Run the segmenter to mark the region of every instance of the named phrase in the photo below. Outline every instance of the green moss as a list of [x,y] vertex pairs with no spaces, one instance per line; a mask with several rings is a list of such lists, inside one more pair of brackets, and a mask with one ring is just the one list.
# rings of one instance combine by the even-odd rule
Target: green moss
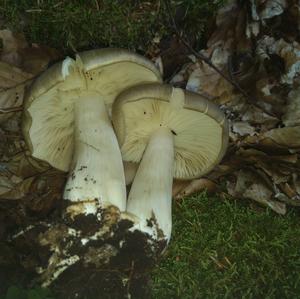
[[[122,47],[145,52],[155,35],[167,36],[172,34],[173,29],[170,25],[168,14],[164,1],[158,0],[151,1],[125,0],[74,0],[70,1],[50,0],[0,0],[0,11],[4,18],[5,25],[16,31],[25,33],[29,41],[55,47],[67,53],[85,49],[100,47]],[[177,17],[180,26],[186,30],[189,35],[196,35],[200,37],[209,15],[212,16],[215,12],[221,1],[187,1],[178,1],[172,1],[171,10]]]
[[[299,211],[291,211],[285,216],[279,216],[269,210],[257,212],[240,202],[207,197],[204,193],[174,204],[174,223],[172,239],[166,253],[159,266],[153,271],[151,287],[153,299],[183,299],[242,298],[246,299],[267,298],[294,299],[299,298],[300,290],[300,233]],[[32,299],[31,295],[39,292],[39,299],[50,299],[50,294],[39,288],[27,291],[13,287],[9,291],[10,296],[2,299]]]
[[[291,211],[286,217],[279,216],[267,210],[259,213],[239,202],[209,198],[202,194],[174,204],[174,228],[171,242],[165,257],[160,265],[153,273],[152,293],[154,299],[173,298],[187,299],[208,298],[285,298],[291,299],[300,297],[300,233],[299,212]],[[166,8],[160,0],[147,1],[129,0],[74,0],[70,1],[52,0],[0,0],[0,14],[4,19],[5,26],[19,32],[24,32],[29,41],[55,47],[65,53],[71,53],[77,50],[108,46],[129,48],[145,53],[149,47],[155,34],[166,37],[170,36],[174,30],[170,25]],[[190,39],[196,39],[198,46],[202,42],[201,38],[210,16],[214,14],[221,1],[187,0],[173,0],[171,9],[174,14],[180,30],[184,30]],[[21,291],[22,296],[28,296],[29,292]],[[17,293],[16,289],[11,289],[11,296]]]
[[171,243],[165,258],[153,274],[153,298],[267,298],[299,298],[300,290],[300,238],[299,233],[300,229],[299,214],[292,211],[286,216],[279,216],[268,210],[264,212],[257,212],[239,203],[227,200],[223,201],[216,198],[208,198],[203,194],[185,200],[174,205],[174,228]]

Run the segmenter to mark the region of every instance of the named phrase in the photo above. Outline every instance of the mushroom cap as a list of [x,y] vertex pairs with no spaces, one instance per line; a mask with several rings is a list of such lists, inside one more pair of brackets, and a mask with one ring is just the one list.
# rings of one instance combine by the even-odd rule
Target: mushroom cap
[[63,171],[68,171],[69,169],[73,152],[73,140],[74,104],[77,98],[93,96],[98,96],[103,99],[109,111],[117,95],[126,88],[139,84],[149,82],[161,82],[161,76],[158,70],[151,61],[137,54],[121,49],[99,49],[84,52],[77,54],[75,60],[68,57],[63,61],[56,64],[51,67],[35,80],[25,95],[24,105],[23,122],[22,127],[25,140],[31,152],[34,157],[48,162],[52,166]]
[[189,179],[198,177],[207,173],[215,167],[221,160],[227,148],[229,132],[228,123],[222,111],[213,103],[198,94],[187,91],[164,84],[151,83],[137,86],[127,89],[119,95],[113,105],[112,115],[112,119],[117,137],[121,148],[122,156],[124,161],[136,162],[140,161],[152,133],[161,126],[168,127],[174,135],[175,156],[174,167],[174,177],[178,179]]

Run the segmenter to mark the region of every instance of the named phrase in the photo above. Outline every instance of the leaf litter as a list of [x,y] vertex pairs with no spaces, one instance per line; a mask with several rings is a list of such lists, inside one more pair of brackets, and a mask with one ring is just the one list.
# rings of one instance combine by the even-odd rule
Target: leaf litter
[[[230,144],[226,155],[221,164],[205,177],[191,181],[175,181],[173,188],[173,197],[178,200],[200,191],[216,192],[220,191],[236,198],[251,200],[265,206],[282,215],[286,213],[288,205],[300,207],[300,174],[299,170],[300,136],[300,122],[299,118],[300,100],[300,54],[299,37],[300,23],[299,19],[300,11],[296,1],[247,0],[249,1],[229,1],[227,5],[220,10],[216,18],[216,28],[207,43],[207,48],[200,52],[206,56],[225,74],[245,91],[249,97],[244,97],[235,87],[216,71],[193,55],[189,55],[178,41],[169,43],[165,50],[153,59],[172,84],[200,93],[220,106],[230,121]],[[29,45],[23,35],[14,33],[8,30],[0,30],[0,37],[3,45],[0,52],[0,218],[2,225],[0,232],[0,241],[5,239],[14,228],[28,225],[46,217],[59,206],[66,176],[45,163],[31,157],[21,134],[21,114],[24,94],[31,81],[52,63],[62,57],[59,52],[54,49],[34,44]],[[176,62],[176,72],[174,72],[174,58],[177,54],[179,50],[180,62]]]
[[[244,97],[231,83],[202,61],[184,49],[178,40],[170,39],[163,47],[159,54],[158,45],[162,42],[155,40],[155,52],[152,56],[171,83],[202,94],[219,105],[229,119],[230,125],[230,143],[227,154],[220,165],[204,178],[188,182],[174,182],[173,197],[179,199],[205,189],[211,192],[223,189],[230,195],[240,198],[247,198],[269,207],[280,214],[285,214],[287,204],[297,206],[300,201],[300,175],[299,170],[300,130],[299,112],[300,106],[300,52],[299,37],[300,24],[299,19],[300,11],[296,1],[250,1],[229,1],[227,5],[220,9],[216,17],[216,26],[207,43],[207,48],[199,51],[207,57],[225,74],[244,89],[248,96]],[[23,35],[0,29],[0,36],[3,45],[0,54],[0,202],[16,201],[24,207],[45,213],[51,209],[51,204],[42,202],[44,197],[53,204],[51,197],[57,199],[61,193],[66,176],[46,164],[31,157],[22,137],[20,125],[24,92],[34,78],[47,68],[49,64],[61,58],[61,54],[55,49],[28,43]],[[172,61],[177,54],[177,50],[180,56],[180,64],[176,63],[176,73],[172,67]]]
[[60,54],[56,50],[45,47],[41,47],[34,45],[29,45],[22,34],[14,34],[10,30],[0,30],[0,37],[3,46],[0,52],[0,204],[0,215],[10,215],[0,233],[0,240],[6,235],[8,228],[16,224],[27,223],[26,217],[34,216],[38,218],[47,214],[53,207],[54,202],[60,198],[65,179],[65,174],[51,168],[47,163],[39,161],[31,157],[30,153],[25,144],[21,131],[21,125],[22,107],[25,90],[30,84],[32,80],[48,67],[49,63],[60,58]]
[[[199,59],[184,66],[170,81],[191,90],[205,95],[220,106],[230,121],[230,143],[227,154],[220,165],[205,177],[219,186],[223,186],[229,195],[242,199],[250,199],[270,208],[280,214],[286,214],[287,205],[300,206],[299,184],[300,122],[299,118],[300,100],[300,42],[299,38],[300,20],[299,16],[300,10],[297,1],[262,1],[238,1],[232,0],[219,10],[216,19],[216,27],[207,43],[207,48],[200,51],[207,57],[226,75],[238,84],[247,93],[248,97],[244,97],[233,85],[209,66]],[[180,198],[185,193],[180,190],[176,196]],[[224,187],[223,181],[227,182]],[[189,185],[184,188],[189,189]],[[201,185],[198,190],[202,189]]]

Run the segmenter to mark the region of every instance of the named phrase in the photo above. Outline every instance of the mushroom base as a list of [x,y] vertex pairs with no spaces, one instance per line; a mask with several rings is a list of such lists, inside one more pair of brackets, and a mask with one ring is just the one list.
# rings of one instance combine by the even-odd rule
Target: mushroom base
[[[19,266],[18,273],[23,272],[27,279],[26,284],[30,285],[38,283],[49,288],[64,298],[128,298],[129,293],[132,298],[147,298],[147,285],[149,270],[157,263],[166,244],[165,240],[155,241],[148,235],[132,229],[134,223],[125,216],[114,206],[110,206],[103,210],[99,210],[100,217],[93,215],[78,215],[74,217],[65,216],[63,220],[59,217],[49,222],[40,222],[14,235],[7,247],[14,252],[15,264]],[[67,206],[70,201],[66,201]]]

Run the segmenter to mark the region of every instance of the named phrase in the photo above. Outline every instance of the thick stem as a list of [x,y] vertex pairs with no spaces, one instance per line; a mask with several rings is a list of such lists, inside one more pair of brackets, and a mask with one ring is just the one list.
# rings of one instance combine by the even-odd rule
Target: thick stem
[[104,101],[97,95],[91,94],[77,100],[74,105],[74,124],[75,128],[74,137],[74,152],[71,169],[64,193],[64,199],[74,202],[83,202],[82,207],[86,213],[95,213],[97,208],[113,205],[124,211],[126,206],[126,193],[124,173],[121,155],[116,137],[107,113]]
[[[127,211],[132,213],[139,217],[138,228],[143,231],[152,234],[154,227],[152,222],[152,226],[149,220],[154,219],[159,229],[161,229],[166,239],[169,240],[171,235],[172,221],[171,215],[172,193],[173,172],[174,154],[174,147],[173,136],[171,132],[168,128],[160,128],[154,132],[150,139],[135,177],[130,192],[127,205]],[[158,238],[161,236],[155,236]]]

